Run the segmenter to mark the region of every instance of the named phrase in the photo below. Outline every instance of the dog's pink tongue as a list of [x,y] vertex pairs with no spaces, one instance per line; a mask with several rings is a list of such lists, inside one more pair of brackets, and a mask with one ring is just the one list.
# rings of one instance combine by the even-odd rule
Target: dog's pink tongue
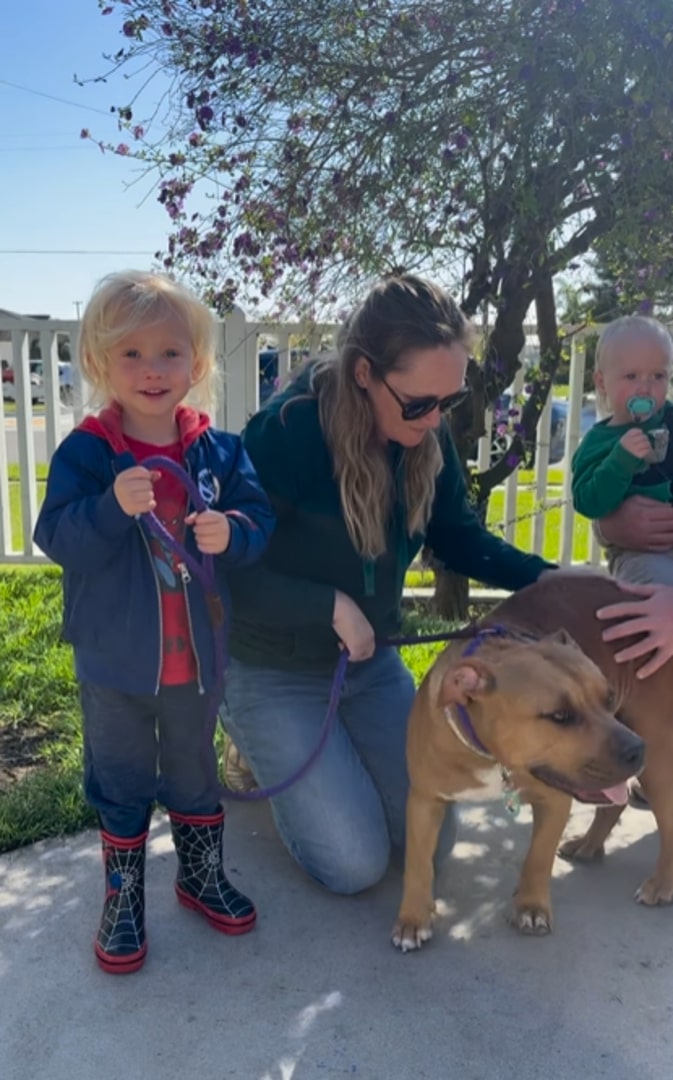
[[606,801],[618,805],[625,805],[628,801],[628,789],[626,783],[622,783],[602,790],[602,794],[606,797]]

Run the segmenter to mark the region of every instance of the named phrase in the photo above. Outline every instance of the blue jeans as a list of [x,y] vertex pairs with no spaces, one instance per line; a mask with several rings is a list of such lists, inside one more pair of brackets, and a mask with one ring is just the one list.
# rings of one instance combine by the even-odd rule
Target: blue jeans
[[[328,743],[310,771],[294,787],[270,800],[276,827],[290,853],[309,875],[335,893],[350,894],[366,889],[381,879],[388,865],[392,849],[403,850],[407,791],[406,748],[407,719],[415,693],[412,677],[394,648],[380,648],[372,659],[348,666],[337,722]],[[231,659],[221,721],[248,762],[261,788],[285,780],[304,763],[318,740],[328,706],[332,676],[253,666]],[[455,840],[455,821],[452,808],[448,808],[438,847],[438,861],[450,853]]]
[[170,810],[184,814],[207,815],[219,810],[220,800],[216,782],[217,770],[215,750],[207,735],[209,697],[199,693],[195,683],[177,686],[161,686],[157,695],[128,695],[97,684],[84,683],[79,687],[83,713],[84,789],[88,803],[96,810],[102,827],[115,836],[129,838],[139,835],[147,826],[154,802],[158,801]]

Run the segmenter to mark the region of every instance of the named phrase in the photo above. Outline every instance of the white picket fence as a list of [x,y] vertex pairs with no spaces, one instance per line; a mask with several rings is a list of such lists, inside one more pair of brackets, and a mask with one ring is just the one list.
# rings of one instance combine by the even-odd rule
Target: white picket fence
[[[63,435],[82,418],[87,404],[76,363],[72,363],[74,390],[72,406],[64,406],[59,398],[58,336],[68,335],[73,359],[77,356],[79,322],[0,317],[0,339],[11,339],[10,361],[14,371],[16,403],[0,400],[0,563],[33,563],[47,561],[32,540],[43,481],[38,479],[37,466],[47,464]],[[277,342],[280,378],[290,370],[292,339],[308,341],[311,353],[327,342],[336,328],[331,325],[313,326],[308,334],[306,325],[295,323],[271,324],[246,320],[245,314],[237,309],[219,324],[218,365],[221,373],[214,419],[217,425],[231,431],[240,431],[259,404],[259,374],[258,355],[261,337],[273,338]],[[540,554],[543,550],[550,515],[544,511],[548,493],[551,411],[549,400],[539,423],[532,497],[533,509],[532,542],[526,546]],[[583,394],[584,362],[583,332],[573,336],[564,459],[567,464],[579,441]],[[560,561],[572,563],[576,520],[570,498],[570,469],[565,467],[560,495],[561,509]],[[507,540],[515,541],[521,483],[517,471],[504,484],[503,534]],[[29,360],[30,341],[38,335],[43,366],[43,405],[35,406],[32,400]],[[480,441],[478,463],[482,469],[488,466],[491,453],[491,431]],[[601,555],[598,545],[592,539],[587,560],[598,564]],[[515,393],[522,390],[526,373],[521,370],[513,387]]]

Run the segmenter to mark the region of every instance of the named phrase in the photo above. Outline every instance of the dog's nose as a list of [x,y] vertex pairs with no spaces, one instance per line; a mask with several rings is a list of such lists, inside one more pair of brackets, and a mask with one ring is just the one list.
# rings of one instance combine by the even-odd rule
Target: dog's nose
[[641,738],[628,730],[620,731],[616,738],[616,755],[621,763],[629,768],[631,774],[633,775],[639,772],[643,768],[645,753],[645,743]]

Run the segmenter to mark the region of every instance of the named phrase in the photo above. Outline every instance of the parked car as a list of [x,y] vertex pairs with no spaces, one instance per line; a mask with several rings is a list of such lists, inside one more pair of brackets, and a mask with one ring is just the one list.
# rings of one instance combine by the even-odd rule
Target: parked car
[[[14,370],[8,362],[3,361],[3,371],[2,380],[3,398],[8,401],[16,401],[15,376]],[[33,371],[31,362],[30,378],[31,388],[31,396],[33,404],[39,403],[44,400],[44,395],[41,375]]]
[[[70,363],[65,361],[58,361],[59,385],[59,392],[61,400],[64,404],[71,404],[73,397],[73,388],[72,367]],[[31,396],[34,404],[44,402],[43,367],[42,360],[30,360],[29,364],[31,387]],[[16,397],[14,381],[14,371],[8,361],[2,360],[2,371],[3,396],[6,400],[15,401]]]

